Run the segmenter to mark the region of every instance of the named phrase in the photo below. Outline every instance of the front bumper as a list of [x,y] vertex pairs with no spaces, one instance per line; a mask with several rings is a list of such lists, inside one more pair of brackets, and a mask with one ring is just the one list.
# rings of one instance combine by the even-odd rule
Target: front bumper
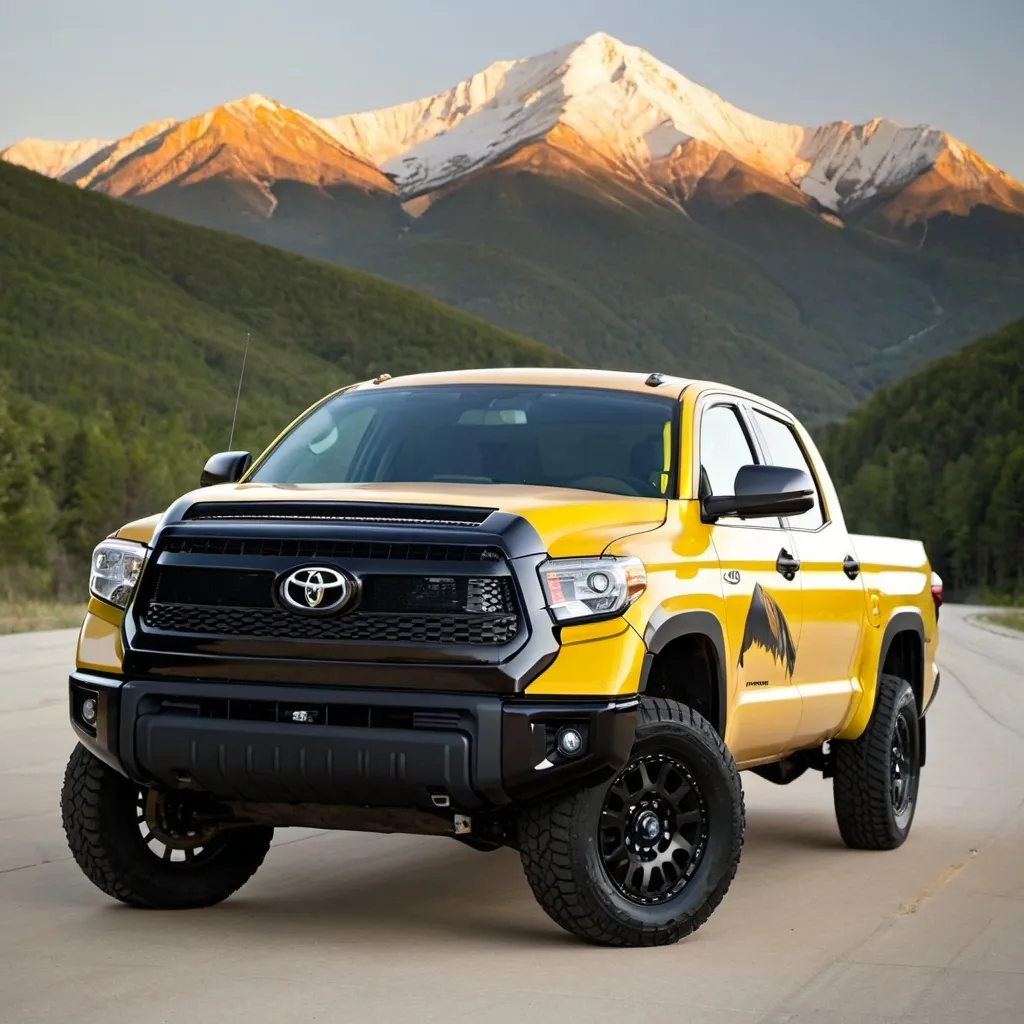
[[[81,742],[98,757],[139,784],[207,793],[219,799],[257,803],[291,803],[432,810],[442,806],[470,814],[606,781],[626,763],[632,745],[639,703],[636,697],[581,700],[561,698],[529,699],[496,695],[162,679],[120,679],[78,671],[70,677],[70,720]],[[571,760],[558,755],[554,743],[559,728],[571,724],[585,736],[584,752]],[[89,697],[97,702],[96,723],[87,726],[81,709]]]

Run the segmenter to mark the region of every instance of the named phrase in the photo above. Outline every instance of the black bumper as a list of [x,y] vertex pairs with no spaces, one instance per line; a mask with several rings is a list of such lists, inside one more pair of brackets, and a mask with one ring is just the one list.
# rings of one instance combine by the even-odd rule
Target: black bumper
[[[306,803],[346,806],[434,809],[445,806],[469,814],[605,781],[627,761],[636,725],[638,699],[600,700],[529,699],[494,695],[173,680],[121,680],[75,672],[70,679],[71,722],[81,742],[106,763],[141,784],[206,792],[220,799],[264,803]],[[584,752],[566,760],[554,749],[557,731],[570,724],[584,735]],[[98,703],[95,726],[85,724],[81,706],[90,697]]]

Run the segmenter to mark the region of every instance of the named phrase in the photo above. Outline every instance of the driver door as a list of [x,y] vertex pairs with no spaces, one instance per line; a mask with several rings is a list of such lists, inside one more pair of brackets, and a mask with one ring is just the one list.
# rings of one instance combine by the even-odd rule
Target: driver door
[[[737,517],[722,517],[710,526],[711,539],[719,560],[725,604],[730,707],[725,740],[738,763],[770,757],[787,748],[797,732],[801,714],[801,695],[793,677],[802,621],[801,583],[797,576],[786,570],[786,555],[792,551],[792,538],[778,518],[744,520]],[[709,400],[700,411],[698,432],[701,496],[735,493],[735,476],[742,466],[763,462],[744,412],[735,400],[723,398]]]

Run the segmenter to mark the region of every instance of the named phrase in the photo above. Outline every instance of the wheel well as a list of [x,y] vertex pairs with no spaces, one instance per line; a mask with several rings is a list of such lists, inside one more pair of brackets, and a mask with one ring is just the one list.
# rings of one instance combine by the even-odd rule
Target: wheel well
[[702,633],[689,633],[672,640],[655,655],[648,675],[645,693],[650,696],[674,700],[695,710],[708,720],[720,735],[724,735],[725,724],[721,696],[717,651],[713,641]]
[[906,680],[910,683],[916,698],[919,716],[923,710],[924,674],[924,658],[921,638],[917,632],[912,630],[906,630],[897,633],[893,636],[886,652],[881,672],[897,676]]

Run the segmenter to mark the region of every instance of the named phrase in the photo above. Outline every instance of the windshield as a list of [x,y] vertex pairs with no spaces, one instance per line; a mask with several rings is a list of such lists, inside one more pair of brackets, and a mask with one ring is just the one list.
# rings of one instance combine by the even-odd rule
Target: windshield
[[675,493],[676,399],[591,388],[483,385],[463,386],[436,385],[341,394],[321,405],[286,434],[249,479],[254,482],[287,484],[399,482],[416,483],[524,484],[585,489],[617,494],[659,497]]

